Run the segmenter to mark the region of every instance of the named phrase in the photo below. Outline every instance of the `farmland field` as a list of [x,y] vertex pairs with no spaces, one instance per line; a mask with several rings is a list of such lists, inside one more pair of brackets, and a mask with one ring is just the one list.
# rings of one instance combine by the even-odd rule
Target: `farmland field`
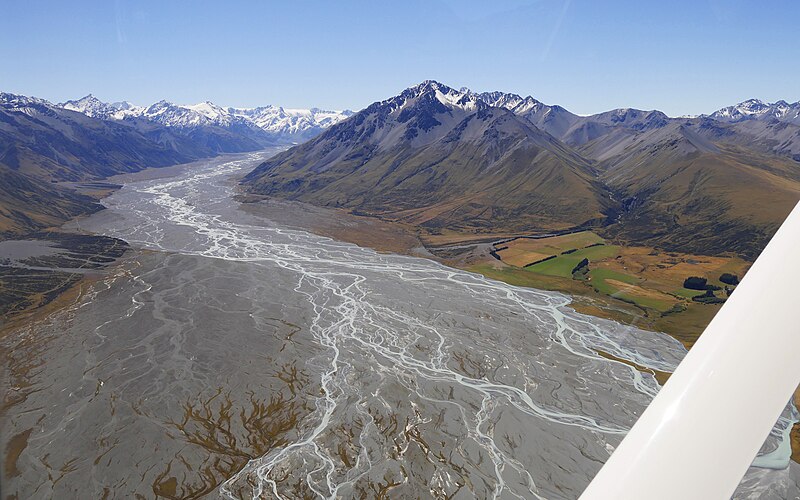
[[619,251],[619,247],[612,245],[600,245],[581,249],[571,253],[559,255],[555,258],[534,265],[526,268],[528,271],[542,274],[565,277],[571,277],[573,269],[585,258],[590,261],[599,260],[615,257]]
[[[566,235],[535,239],[520,238],[498,245],[497,253],[501,260],[472,267],[474,271],[516,285],[563,291],[576,297],[576,306],[598,314],[598,310],[605,310],[604,316],[671,333],[690,346],[721,306],[693,302],[691,298],[704,292],[683,287],[684,280],[691,276],[705,277],[709,283],[723,289],[716,292],[717,297],[726,298],[725,285],[719,281],[720,274],[727,272],[742,277],[750,264],[738,257],[694,255],[660,251],[651,247],[636,247],[607,244],[605,240],[590,230]],[[589,272],[585,281],[573,279],[572,271],[585,257],[589,262]]]
[[504,262],[514,266],[521,267],[540,260],[552,255],[559,255],[566,251],[582,249],[590,245],[604,242],[604,240],[593,232],[585,231],[581,232],[558,236],[534,239],[530,238],[519,238],[503,244],[504,249],[497,252]]

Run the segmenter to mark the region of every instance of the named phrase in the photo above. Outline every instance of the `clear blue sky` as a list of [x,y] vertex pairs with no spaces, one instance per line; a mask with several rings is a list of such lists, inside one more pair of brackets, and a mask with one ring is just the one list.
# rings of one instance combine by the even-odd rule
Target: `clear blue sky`
[[516,92],[584,114],[620,107],[659,109],[671,115],[704,113],[748,98],[800,100],[800,1],[697,0],[693,1],[507,0],[465,1],[447,0],[371,1],[208,1],[134,0],[70,1],[4,0],[0,9],[4,21],[0,30],[0,90],[43,97],[57,102],[91,93],[107,101],[126,100],[145,105],[164,98],[181,104],[210,100],[223,105],[248,106],[276,104],[288,107],[361,108],[423,80],[434,79],[455,87]]

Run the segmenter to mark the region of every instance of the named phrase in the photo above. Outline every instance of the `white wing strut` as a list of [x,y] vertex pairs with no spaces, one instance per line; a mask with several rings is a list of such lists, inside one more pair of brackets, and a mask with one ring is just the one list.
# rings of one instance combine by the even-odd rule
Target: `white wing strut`
[[740,284],[583,494],[581,500],[618,499],[729,499],[800,382],[800,298],[800,208],[798,204],[763,251]]

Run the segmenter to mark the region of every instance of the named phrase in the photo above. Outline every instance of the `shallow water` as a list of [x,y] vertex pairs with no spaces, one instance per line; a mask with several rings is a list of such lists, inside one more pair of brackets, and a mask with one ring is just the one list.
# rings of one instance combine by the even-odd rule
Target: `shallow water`
[[[237,209],[231,176],[249,171],[267,152],[202,161],[173,178],[135,180],[103,202],[110,208],[81,222],[81,228],[127,240],[135,247],[153,250],[126,264],[71,310],[15,337],[16,365],[40,356],[45,363],[31,371],[27,397],[9,410],[10,436],[32,429],[10,485],[22,496],[85,494],[186,496],[205,493],[227,497],[329,497],[577,498],[659,388],[653,376],[597,354],[599,350],[653,369],[670,371],[686,352],[670,337],[575,313],[564,295],[514,287],[418,258],[389,255],[280,226]],[[794,466],[783,470],[752,469],[736,496],[755,495],[770,488],[786,497],[797,491]]]

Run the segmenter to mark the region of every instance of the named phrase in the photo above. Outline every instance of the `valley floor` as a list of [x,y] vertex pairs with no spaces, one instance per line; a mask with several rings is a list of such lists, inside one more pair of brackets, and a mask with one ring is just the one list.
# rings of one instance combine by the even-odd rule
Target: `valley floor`
[[[487,234],[446,233],[430,235],[411,225],[352,214],[346,211],[273,198],[255,198],[242,196],[242,210],[294,227],[380,251],[427,257],[450,266],[475,272],[510,284],[566,293],[573,297],[573,307],[581,312],[650,330],[668,333],[690,348],[722,305],[693,302],[691,298],[704,292],[683,288],[683,280],[691,276],[708,277],[708,283],[720,287],[716,294],[722,300],[725,296],[724,283],[719,282],[720,273],[731,272],[741,278],[749,267],[749,263],[736,257],[713,257],[658,251],[652,248],[614,245],[591,231],[569,232],[562,236],[539,235],[532,237],[507,233]],[[585,278],[574,277],[572,271],[585,258],[590,262]]]

